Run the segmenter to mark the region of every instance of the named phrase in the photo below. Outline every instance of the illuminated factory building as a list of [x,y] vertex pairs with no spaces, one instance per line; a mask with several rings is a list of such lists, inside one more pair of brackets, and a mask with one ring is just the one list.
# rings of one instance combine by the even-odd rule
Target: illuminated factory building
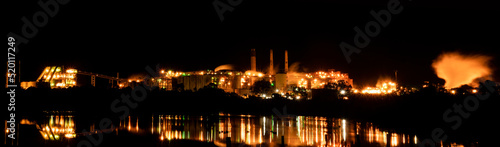
[[[160,70],[160,77],[154,77],[147,80],[147,84],[157,86],[161,89],[168,90],[190,90],[194,91],[207,86],[216,87],[224,90],[227,92],[233,92],[242,95],[252,95],[251,88],[256,81],[264,80],[271,82],[271,92],[267,94],[275,93],[284,95],[285,94],[293,92],[295,88],[306,89],[307,93],[312,89],[323,89],[327,88],[331,89],[340,90],[344,88],[349,91],[352,86],[353,80],[349,78],[347,73],[343,73],[330,69],[328,72],[320,71],[313,73],[308,73],[288,72],[288,52],[285,50],[285,63],[284,72],[276,72],[277,70],[273,69],[273,50],[270,51],[270,61],[268,73],[259,72],[256,68],[256,64],[255,49],[251,49],[251,57],[250,70],[246,71],[237,71],[226,65],[219,66],[214,70],[210,70],[186,72],[167,70]],[[133,82],[138,80],[142,82],[142,79],[129,79],[128,81]],[[339,85],[340,83],[347,87],[333,86],[330,85]]]
[[82,76],[86,76],[90,77],[90,85],[95,87],[97,78],[103,79],[105,80],[109,80],[109,83],[106,83],[106,85],[110,85],[112,88],[115,87],[121,88],[126,87],[125,85],[130,83],[123,79],[119,79],[117,73],[117,77],[108,76],[89,72],[81,71],[76,70],[78,69],[71,68],[67,68],[67,69],[62,66],[47,66],[39,76],[36,81],[25,81],[21,82],[21,86],[24,90],[30,87],[38,87],[38,86],[54,88],[66,88],[78,86],[83,86],[77,81],[77,75]]
[[71,87],[76,86],[76,81],[77,81],[76,77],[77,71],[76,69],[68,69],[64,70],[64,68],[59,66],[47,66],[37,80],[37,82],[44,82],[49,83],[50,87]]
[[[64,68],[64,66],[49,66],[44,69],[36,81],[24,81],[20,84],[23,89],[33,87],[68,88],[78,86],[91,86],[96,87],[96,79],[99,78],[97,87],[118,88],[135,87],[142,84],[162,90],[171,91],[197,91],[204,88],[217,88],[229,93],[235,93],[245,98],[252,95],[264,98],[270,98],[279,97],[291,99],[310,99],[314,97],[316,99],[331,99],[333,96],[341,99],[348,99],[351,94],[370,95],[394,95],[409,94],[420,90],[414,87],[404,87],[400,85],[392,78],[380,79],[374,87],[358,87],[354,88],[353,81],[348,74],[331,69],[308,73],[289,70],[288,63],[288,50],[284,51],[284,69],[275,69],[273,50],[269,50],[270,58],[266,62],[270,64],[262,69],[257,69],[257,64],[256,49],[250,49],[250,69],[245,71],[238,70],[234,70],[231,65],[222,65],[214,69],[184,72],[165,69],[161,69],[157,70],[158,76],[152,77],[131,77],[127,79],[119,79],[119,73],[115,76],[109,76],[90,72],[80,71],[74,68]],[[438,84],[431,87],[437,87],[439,91],[454,94],[477,93],[478,89],[470,88],[464,91],[457,88],[451,89],[446,89]],[[427,88],[431,84],[427,81],[421,88]],[[397,71],[394,78],[397,79]],[[263,83],[270,83],[268,86]],[[77,81],[77,74],[79,77]]]
[[[96,78],[107,79],[110,83],[104,83],[112,87],[120,88],[129,87],[134,87],[140,84],[146,84],[154,87],[155,86],[162,90],[187,90],[196,91],[202,88],[208,87],[219,88],[227,92],[233,92],[240,95],[268,95],[263,97],[269,98],[272,94],[280,94],[284,96],[290,94],[295,98],[300,98],[301,94],[292,94],[299,92],[310,93],[312,89],[327,89],[340,91],[341,90],[350,91],[352,86],[353,80],[349,78],[347,73],[343,73],[331,69],[327,71],[320,71],[312,73],[302,73],[288,70],[288,51],[284,52],[285,60],[284,70],[274,69],[273,52],[274,51],[270,50],[269,68],[266,73],[257,70],[256,61],[257,63],[256,50],[252,48],[250,60],[250,70],[244,71],[239,71],[235,70],[229,65],[223,65],[218,67],[213,70],[207,70],[186,72],[170,70],[162,70],[158,71],[159,76],[146,78],[140,77],[125,79],[119,79],[119,74],[115,77],[81,71],[72,68],[66,69],[60,66],[52,66],[46,67],[36,82],[24,82],[25,86],[22,88],[32,87],[36,87],[36,83],[44,83],[52,88],[65,88],[72,87],[77,85],[77,74],[91,77],[91,85],[95,87],[96,83]],[[271,87],[270,91],[263,93],[252,93],[251,90],[254,83],[261,80],[269,81]]]

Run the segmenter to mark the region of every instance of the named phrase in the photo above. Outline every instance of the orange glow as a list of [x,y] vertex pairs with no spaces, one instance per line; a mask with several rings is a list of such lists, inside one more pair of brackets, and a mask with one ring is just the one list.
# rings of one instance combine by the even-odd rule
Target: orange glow
[[[393,82],[389,81],[384,82],[380,82],[380,79],[376,87],[367,87],[362,90],[361,93],[366,94],[389,94],[397,91],[397,84]],[[356,93],[357,93],[357,90],[353,91]]]
[[248,70],[250,71],[246,71],[245,74],[246,75],[250,76],[254,76],[255,78],[255,76],[259,77],[263,77],[264,75],[264,74],[260,72],[252,71]]
[[340,81],[344,81],[346,85],[351,85],[352,87],[352,79],[349,79],[348,75],[346,73],[342,73],[338,71],[331,70],[327,72],[322,71],[318,71],[313,73],[307,73],[291,72],[287,73],[289,84],[297,84],[298,87],[303,87],[309,89],[319,89],[324,88],[324,86],[330,83],[336,83]]
[[396,133],[392,133],[391,136],[391,145],[394,146],[398,146],[398,135]]
[[[39,125],[41,126],[39,131],[45,140],[57,140],[61,139],[60,136],[64,136],[66,138],[75,138],[76,136],[74,127],[74,123],[73,116],[69,115],[51,115],[50,119],[48,124],[43,124]],[[26,122],[30,122],[27,119]]]
[[77,73],[77,70],[75,69],[70,69],[66,70],[66,72],[72,74],[73,73]]
[[374,88],[370,87],[365,88],[363,91],[362,89],[362,93],[367,94],[380,94],[381,92],[381,90],[379,89]]
[[76,86],[76,82],[75,78],[78,71],[75,69],[68,69],[64,71],[61,67],[51,66],[47,66],[44,71],[39,77],[37,80],[39,82],[49,82],[51,88],[66,88]]
[[[280,136],[284,136],[288,146],[345,146],[342,144],[351,145],[355,140],[355,135],[365,135],[364,139],[370,143],[376,143],[373,145],[385,146],[385,144],[392,146],[403,146],[408,145],[410,139],[416,139],[409,135],[393,133],[381,130],[371,123],[366,124],[367,127],[359,127],[365,123],[353,122],[345,119],[308,116],[299,116],[290,120],[275,120],[264,117],[257,117],[249,115],[239,115],[232,117],[228,114],[220,113],[219,122],[206,126],[197,122],[203,119],[203,117],[192,117],[180,115],[161,115],[152,117],[152,130],[158,130],[158,133],[154,133],[159,141],[174,140],[192,140],[212,142],[218,146],[225,146],[225,141],[226,137],[231,137],[231,141],[235,143],[240,143],[246,146],[258,146],[261,144],[268,144],[272,145],[279,144],[281,140]],[[123,121],[124,126],[120,126],[121,129],[127,130],[128,126],[126,121]],[[132,128],[131,133],[142,133],[133,129]],[[132,121],[132,126],[137,125],[137,121]]]
[[72,138],[76,137],[76,134],[65,134],[65,137],[68,138]]
[[[432,65],[438,77],[444,79],[446,82],[444,86],[447,88],[455,88],[465,84],[477,84],[478,81],[474,81],[478,79],[487,80],[491,80],[490,76],[492,71],[488,64],[491,59],[491,57],[483,55],[465,55],[458,52],[448,52],[440,55],[437,59],[433,61]],[[479,86],[475,85],[473,86]]]

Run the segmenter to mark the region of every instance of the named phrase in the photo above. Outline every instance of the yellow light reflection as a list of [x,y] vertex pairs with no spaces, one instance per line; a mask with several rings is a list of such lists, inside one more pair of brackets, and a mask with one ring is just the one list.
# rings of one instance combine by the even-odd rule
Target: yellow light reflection
[[[371,123],[363,123],[340,119],[320,117],[301,116],[286,120],[278,119],[274,119],[260,116],[236,115],[222,114],[214,119],[211,118],[207,119],[198,116],[194,117],[185,117],[181,115],[162,115],[151,117],[152,124],[146,128],[151,127],[151,131],[153,135],[158,135],[158,141],[186,139],[208,142],[212,142],[217,145],[225,145],[226,137],[231,137],[231,141],[235,143],[243,143],[249,146],[269,145],[273,146],[281,143],[281,136],[284,136],[287,146],[353,146],[357,140],[356,135],[363,135],[360,140],[373,146],[384,146],[387,144],[391,146],[404,146],[411,142],[412,136],[416,141],[416,136],[404,134],[390,133],[381,130]],[[135,117],[136,121],[131,122],[129,118],[129,123],[121,128],[125,130],[135,125],[135,129],[130,130],[134,133],[141,131],[138,124],[139,120]],[[46,138],[50,138],[51,133],[46,133]],[[68,130],[59,129],[59,132]],[[47,130],[53,128],[46,128]]]
[[391,136],[391,145],[394,146],[398,146],[398,135],[396,133],[392,133]]
[[50,123],[46,124],[41,123],[43,124],[38,125],[34,122],[30,122],[29,120],[26,120],[25,123],[28,124],[36,125],[42,137],[46,140],[59,140],[65,138],[69,139],[71,138],[75,138],[76,136],[74,127],[74,123],[72,120],[73,115],[50,115],[48,122]]

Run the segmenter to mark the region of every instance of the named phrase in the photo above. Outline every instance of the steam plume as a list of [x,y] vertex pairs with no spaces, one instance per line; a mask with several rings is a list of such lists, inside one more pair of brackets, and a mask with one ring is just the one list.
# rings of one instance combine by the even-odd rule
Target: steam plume
[[465,55],[458,52],[448,52],[440,55],[437,59],[433,61],[432,65],[438,77],[443,79],[446,81],[445,86],[447,88],[455,88],[465,84],[473,86],[477,86],[478,79],[485,80],[492,80],[490,76],[492,71],[488,64],[491,59],[491,56],[479,55]]

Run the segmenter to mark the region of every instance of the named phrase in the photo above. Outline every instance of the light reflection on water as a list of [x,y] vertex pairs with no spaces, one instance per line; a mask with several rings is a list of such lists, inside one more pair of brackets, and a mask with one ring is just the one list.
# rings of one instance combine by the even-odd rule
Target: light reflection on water
[[[389,132],[385,130],[381,130],[371,123],[365,123],[357,122],[346,119],[309,116],[303,116],[289,117],[282,119],[275,116],[265,116],[233,115],[223,114],[215,117],[203,116],[171,115],[155,115],[150,117],[149,120],[141,120],[137,117],[128,117],[124,120],[120,122],[119,130],[128,130],[129,132],[141,134],[148,133],[158,137],[159,141],[166,141],[183,139],[207,142],[212,142],[216,145],[221,146],[225,146],[227,137],[230,137],[231,143],[236,144],[242,144],[254,146],[260,145],[271,146],[280,146],[283,136],[286,146],[352,146],[358,144],[365,146],[384,146],[388,143],[392,146],[398,146],[414,144],[418,141],[417,136],[408,134]],[[149,123],[139,125],[140,122]]]
[[76,137],[75,128],[74,116],[69,113],[70,112],[65,112],[65,114],[52,114],[45,116],[45,118],[41,121],[37,122],[35,121],[31,121],[27,119],[22,119],[21,122],[22,125],[35,125],[38,131],[44,140],[60,140],[74,138]]
[[[385,146],[388,144],[391,146],[413,146],[420,141],[417,135],[392,132],[382,129],[371,123],[353,121],[348,119],[320,117],[314,116],[290,116],[282,119],[275,116],[263,116],[241,115],[219,114],[220,115],[208,116],[168,115],[155,115],[147,117],[140,117],[130,116],[119,122],[119,127],[115,129],[116,135],[121,136],[118,132],[127,132],[131,134],[151,136],[155,137],[159,143],[163,143],[175,140],[189,140],[207,142],[213,143],[218,146],[226,146],[226,140],[229,136],[232,146],[240,145],[253,146],[280,146],[283,137],[286,146],[359,146]],[[43,139],[50,142],[64,142],[67,140],[86,138],[89,133],[82,133],[81,129],[89,129],[92,135],[101,132],[95,128],[96,124],[84,125],[78,130],[74,125],[82,122],[75,122],[75,115],[65,112],[65,113],[58,112],[49,114],[37,121],[25,119],[20,120],[20,125],[34,125]],[[460,144],[454,143],[450,143],[451,146],[463,146]]]
[[46,122],[40,125],[40,129],[41,127],[42,129],[40,132],[42,135],[44,139],[49,140],[47,139],[54,140],[58,140],[62,138],[63,137],[68,138],[72,138],[76,137],[75,130],[75,125],[73,119],[74,115],[50,115],[49,121],[48,125]]

